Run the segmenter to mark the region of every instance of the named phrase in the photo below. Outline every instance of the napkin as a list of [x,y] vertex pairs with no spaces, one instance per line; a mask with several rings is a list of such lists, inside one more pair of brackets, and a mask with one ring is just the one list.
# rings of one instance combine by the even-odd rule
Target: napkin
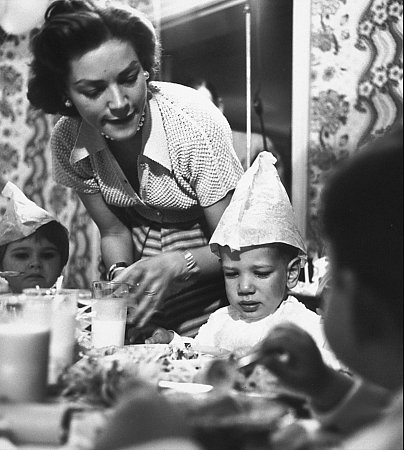
[[31,235],[39,228],[49,222],[57,220],[46,211],[27,198],[23,192],[15,185],[11,182],[7,182],[1,192],[1,194],[9,199],[5,212],[0,219],[0,246],[10,243]]
[[59,446],[62,442],[63,430],[63,419],[70,406],[66,404],[14,403],[0,403],[0,412],[2,420],[2,429],[7,437],[16,445],[30,444]]
[[256,246],[274,243],[283,243],[298,248],[303,267],[306,257],[306,246],[298,229],[293,209],[286,191],[280,180],[278,173],[275,167],[276,159],[271,153],[266,151],[260,153],[252,165],[243,175],[236,188],[230,203],[224,212],[209,242],[211,249],[215,254],[219,254],[219,246],[228,246],[232,250],[239,250],[243,247]]

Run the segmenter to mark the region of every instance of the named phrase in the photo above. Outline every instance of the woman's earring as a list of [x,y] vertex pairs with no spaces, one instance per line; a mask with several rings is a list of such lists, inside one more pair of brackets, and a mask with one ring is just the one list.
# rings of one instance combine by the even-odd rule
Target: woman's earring
[[70,99],[67,98],[65,101],[65,103],[64,103],[67,108],[71,108],[73,105]]
[[150,75],[148,71],[145,71],[144,74],[145,79],[148,80],[150,76]]

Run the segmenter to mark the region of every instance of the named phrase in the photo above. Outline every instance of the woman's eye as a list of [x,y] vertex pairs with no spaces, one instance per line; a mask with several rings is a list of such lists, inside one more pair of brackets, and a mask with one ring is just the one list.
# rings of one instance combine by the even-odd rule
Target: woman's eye
[[87,91],[83,93],[84,96],[88,98],[95,98],[101,94],[101,90],[97,89],[98,90]]
[[136,76],[138,75],[130,75],[132,76],[128,76],[124,81],[124,85],[125,83],[128,84],[132,84],[136,82],[138,77]]

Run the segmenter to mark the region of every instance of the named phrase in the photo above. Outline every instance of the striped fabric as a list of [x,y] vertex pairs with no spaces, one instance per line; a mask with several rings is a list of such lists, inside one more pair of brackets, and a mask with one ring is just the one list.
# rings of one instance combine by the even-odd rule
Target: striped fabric
[[[210,314],[220,307],[228,304],[225,293],[223,277],[217,280],[206,280],[195,282],[189,281],[181,290],[174,286],[175,294],[166,298],[162,307],[155,315],[152,321],[155,325],[174,330],[179,334],[192,337],[196,335],[201,325],[206,322]],[[181,226],[175,225],[168,225],[151,223],[142,218],[132,211],[130,215],[132,220],[131,224],[136,260],[156,255],[162,252],[190,249],[205,246],[208,242],[208,235],[205,231],[207,225],[202,221],[195,221],[181,224]]]

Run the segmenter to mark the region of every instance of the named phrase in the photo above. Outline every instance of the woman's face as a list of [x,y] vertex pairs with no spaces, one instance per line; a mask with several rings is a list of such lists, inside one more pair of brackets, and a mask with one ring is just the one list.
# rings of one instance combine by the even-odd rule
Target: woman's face
[[245,320],[256,320],[261,319],[273,313],[284,298],[286,294],[288,279],[288,263],[280,255],[278,249],[267,247],[252,247],[233,252],[227,247],[222,247],[220,251],[227,295],[229,302],[240,314]]
[[145,75],[137,54],[132,45],[128,42],[115,39],[111,39],[103,43],[99,47],[71,60],[70,65],[70,74],[67,81],[67,95],[74,104],[79,113],[84,120],[100,132],[115,140],[120,141],[128,139],[135,135],[145,106],[147,95],[147,87]]
[[28,237],[8,244],[2,263],[2,269],[23,272],[23,274],[17,277],[8,277],[9,286],[12,292],[19,293],[26,288],[34,288],[38,286],[42,288],[49,288],[53,286],[61,273],[62,265],[60,252],[56,246],[44,238],[38,239],[33,235]]

